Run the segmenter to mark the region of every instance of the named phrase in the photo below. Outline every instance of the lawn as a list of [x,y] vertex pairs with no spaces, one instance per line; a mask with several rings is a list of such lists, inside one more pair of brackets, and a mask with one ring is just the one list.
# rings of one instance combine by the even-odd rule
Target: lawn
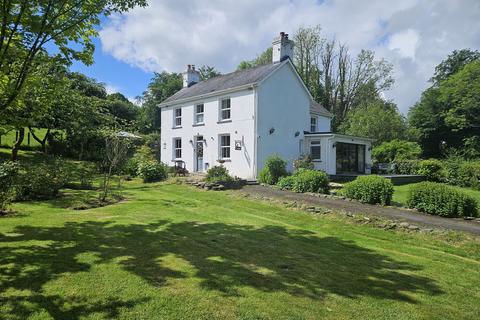
[[[406,184],[408,185],[395,186],[394,189],[393,202],[398,203],[404,205],[406,205],[408,194],[410,187],[415,184]],[[480,203],[480,191],[467,188],[465,188],[454,186],[449,186],[452,188],[457,190],[468,194],[473,197]]]
[[15,204],[18,215],[0,218],[0,319],[320,319],[478,319],[480,315],[480,241],[467,235],[444,236],[389,231],[348,223],[336,215],[316,216],[264,202],[257,202],[240,197],[236,193],[199,191],[189,186],[173,184],[144,185],[137,181],[127,182],[125,193],[129,200],[112,206],[76,212],[65,207],[75,193],[57,201]]
[[[3,135],[0,135],[0,145],[3,146],[12,147],[16,140],[16,130],[12,130],[7,133]],[[26,128],[25,131],[25,137],[23,143],[22,141],[22,146],[39,147],[40,143],[36,141],[30,133],[28,128]],[[42,139],[44,138],[47,131],[47,129],[37,129],[36,128],[35,133],[38,138]]]

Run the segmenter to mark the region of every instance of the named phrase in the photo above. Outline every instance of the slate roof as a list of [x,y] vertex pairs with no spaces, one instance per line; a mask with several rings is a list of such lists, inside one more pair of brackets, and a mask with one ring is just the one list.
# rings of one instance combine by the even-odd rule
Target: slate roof
[[310,106],[310,112],[322,115],[324,115],[329,117],[333,117],[333,114],[330,112],[319,103],[312,100]]
[[283,63],[270,63],[272,64],[263,65],[249,69],[235,72],[223,75],[206,80],[193,85],[187,88],[183,88],[179,91],[162,102],[161,105],[179,100],[191,98],[198,96],[231,89],[259,82],[271,73]]

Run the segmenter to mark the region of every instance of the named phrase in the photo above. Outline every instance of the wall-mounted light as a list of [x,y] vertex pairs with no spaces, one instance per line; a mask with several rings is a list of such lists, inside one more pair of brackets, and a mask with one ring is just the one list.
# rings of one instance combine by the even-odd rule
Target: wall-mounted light
[[368,148],[368,151],[371,151],[372,149],[372,147],[370,145]]
[[274,133],[275,132],[275,128],[271,127],[273,128],[270,128],[269,133],[270,135]]
[[337,142],[333,143],[332,148],[336,148],[337,143],[335,143]]
[[300,132],[298,131],[295,132],[295,137],[298,137],[300,134]]

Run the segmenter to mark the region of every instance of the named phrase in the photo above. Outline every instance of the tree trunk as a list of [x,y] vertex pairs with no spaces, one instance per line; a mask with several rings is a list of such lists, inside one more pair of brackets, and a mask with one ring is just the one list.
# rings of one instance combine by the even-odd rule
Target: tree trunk
[[18,132],[19,132],[18,137],[12,148],[12,157],[11,155],[12,161],[17,161],[18,157],[18,151],[24,139],[25,135],[25,128],[21,127],[23,128],[20,128]]
[[34,132],[33,128],[29,127],[29,130],[32,135],[32,136],[37,142],[41,144],[42,150],[42,151],[46,156],[47,152],[46,143],[47,143],[50,133],[50,129],[47,129],[47,131],[44,138],[42,139],[36,136],[35,132]]

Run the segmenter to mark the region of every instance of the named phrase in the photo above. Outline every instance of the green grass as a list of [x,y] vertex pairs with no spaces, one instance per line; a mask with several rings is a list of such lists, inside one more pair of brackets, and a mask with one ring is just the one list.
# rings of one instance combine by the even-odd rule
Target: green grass
[[[408,185],[395,186],[394,189],[393,202],[398,203],[402,205],[406,205],[409,190],[411,186],[416,185],[414,184],[406,184]],[[449,186],[452,188],[465,193],[473,197],[474,198],[480,203],[480,191],[467,188],[465,188],[454,186]]]
[[480,315],[480,244],[478,239],[463,235],[444,238],[427,234],[386,231],[366,225],[351,224],[334,215],[317,216],[239,197],[234,194],[200,191],[188,186],[172,184],[156,184],[146,185],[134,180],[128,183],[125,191],[128,201],[111,206],[83,211],[75,211],[64,208],[73,195],[53,201],[15,204],[18,215],[0,218],[0,319],[320,319],[478,319]]

